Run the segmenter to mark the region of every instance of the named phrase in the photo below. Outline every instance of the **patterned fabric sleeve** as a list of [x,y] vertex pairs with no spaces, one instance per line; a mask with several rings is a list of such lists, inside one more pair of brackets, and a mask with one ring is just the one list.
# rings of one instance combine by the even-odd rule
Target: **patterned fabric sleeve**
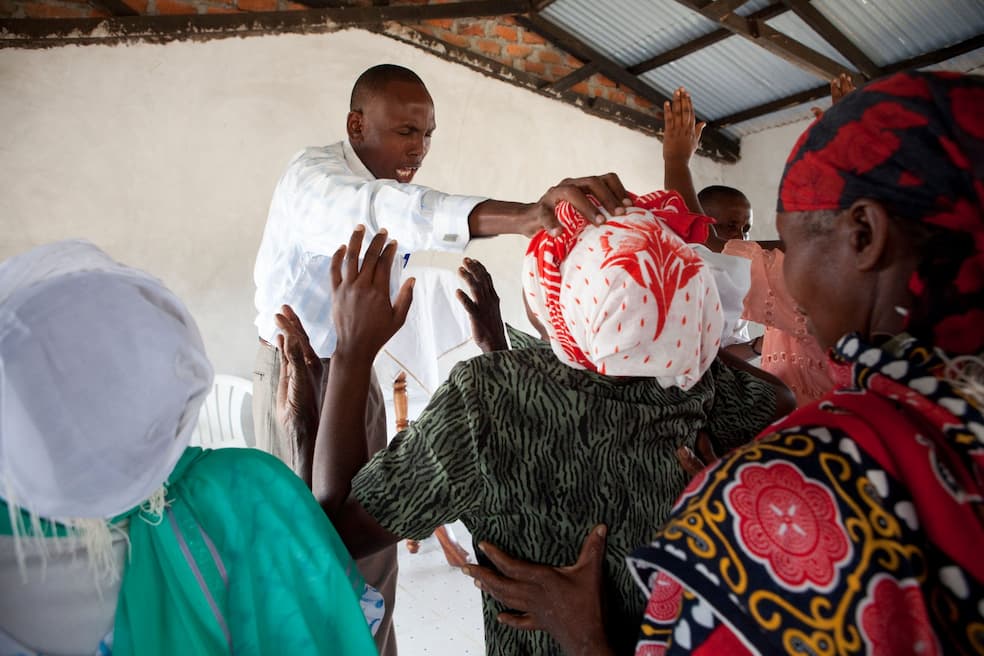
[[542,348],[550,348],[549,342],[534,336],[528,334],[506,323],[505,328],[506,333],[509,343],[511,349]]
[[358,473],[352,483],[352,493],[380,525],[395,535],[406,538],[424,539],[440,526],[454,521],[475,508],[482,497],[482,487],[478,468],[475,435],[480,434],[480,420],[470,408],[455,372],[461,372],[468,362],[456,366],[449,379],[438,389],[419,419],[394,438],[388,447],[375,455]]
[[776,396],[773,387],[750,373],[729,367],[717,359],[713,364],[709,372],[713,377],[715,389],[713,405],[708,413],[709,419],[707,426],[718,453],[725,453],[746,443],[755,437],[773,421],[776,408]]
[[745,298],[743,318],[798,336],[806,333],[805,317],[796,311],[796,305],[786,288],[782,271],[784,254],[780,251],[773,249],[763,249],[757,242],[749,241],[731,240],[725,246],[723,253],[749,259],[751,263],[751,288]]

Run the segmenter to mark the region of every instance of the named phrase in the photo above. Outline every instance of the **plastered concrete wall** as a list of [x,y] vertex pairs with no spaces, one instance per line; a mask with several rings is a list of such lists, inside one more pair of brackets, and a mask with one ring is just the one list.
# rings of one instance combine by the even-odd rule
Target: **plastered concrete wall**
[[[753,222],[750,239],[776,240],[775,212],[779,183],[787,157],[796,141],[809,124],[811,120],[804,120],[749,135],[743,138],[741,144],[741,160],[736,164],[723,166],[723,177],[725,184],[742,190],[750,200],[753,210]],[[696,185],[701,186],[702,181],[697,181]]]
[[[153,272],[185,299],[198,320],[217,370],[249,377],[255,352],[252,268],[273,187],[291,155],[304,146],[330,143],[342,138],[350,86],[361,70],[380,62],[395,62],[414,68],[427,83],[436,102],[438,127],[431,152],[416,181],[447,191],[476,194],[517,201],[533,201],[564,176],[617,171],[630,189],[643,192],[662,186],[661,144],[656,140],[448,62],[387,38],[358,30],[325,35],[265,37],[162,45],[94,46],[0,52],[0,259],[55,239],[84,236],[120,260]],[[475,241],[467,253],[488,263],[497,280],[506,321],[525,324],[517,283],[526,240],[517,236]],[[695,161],[695,174],[703,184],[722,181],[722,167],[702,158]],[[423,254],[416,261],[457,266],[457,257]]]

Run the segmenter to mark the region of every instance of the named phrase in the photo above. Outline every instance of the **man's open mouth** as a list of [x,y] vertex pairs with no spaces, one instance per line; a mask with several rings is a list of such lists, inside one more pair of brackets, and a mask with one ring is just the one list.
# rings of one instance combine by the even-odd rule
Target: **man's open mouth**
[[397,178],[402,182],[407,182],[411,180],[417,171],[419,167],[406,167],[396,169]]

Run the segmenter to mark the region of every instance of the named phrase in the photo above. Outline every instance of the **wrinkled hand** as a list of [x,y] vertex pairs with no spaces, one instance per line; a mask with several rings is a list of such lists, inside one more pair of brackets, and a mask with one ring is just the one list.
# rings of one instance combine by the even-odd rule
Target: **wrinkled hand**
[[322,394],[322,382],[323,364],[311,346],[309,339],[299,319],[290,306],[284,305],[275,318],[281,333],[278,337],[281,365],[276,400],[277,417],[284,429],[291,449],[293,462],[297,464],[301,452],[306,449],[313,449],[319,423]]
[[474,341],[483,352],[506,350],[508,346],[500,311],[500,300],[494,288],[491,276],[479,261],[465,258],[462,265],[458,270],[459,275],[467,284],[471,291],[471,298],[460,288],[456,293],[456,297],[469,315]]
[[530,237],[543,228],[554,236],[562,235],[562,229],[554,213],[556,205],[560,202],[566,200],[587,220],[596,225],[605,223],[605,217],[588,197],[589,194],[595,198],[605,210],[614,215],[624,215],[626,207],[631,205],[631,201],[621,181],[615,173],[609,173],[604,175],[564,179],[557,185],[548,189],[538,202],[530,206],[528,228],[523,234]]
[[503,624],[521,630],[542,630],[548,632],[561,646],[567,655],[588,654],[611,654],[605,639],[602,603],[602,567],[604,559],[606,528],[601,525],[593,529],[583,543],[577,562],[573,566],[557,567],[534,564],[512,558],[488,543],[478,545],[499,570],[500,574],[482,566],[468,565],[462,571],[473,578],[478,587],[517,613],[500,613],[497,620]]
[[396,251],[396,241],[386,244],[387,231],[381,230],[371,241],[360,266],[358,261],[366,228],[360,225],[353,232],[348,246],[341,246],[331,260],[331,278],[333,294],[332,314],[337,334],[336,355],[351,356],[372,360],[382,347],[404,323],[412,301],[413,277],[404,282],[394,302],[390,301],[389,291],[392,266]]
[[[838,76],[831,79],[830,86],[832,105],[837,103],[850,93],[856,89],[853,79],[849,74],[843,73]],[[817,107],[811,107],[811,111],[818,120],[823,114],[823,110]]]
[[679,447],[676,451],[676,456],[679,463],[684,470],[692,477],[697,475],[704,469],[718,460],[718,456],[715,453],[709,436],[705,431],[700,431],[696,440],[695,445],[697,451],[696,455],[693,450],[686,446]]
[[707,122],[697,122],[692,100],[689,93],[681,86],[675,92],[671,100],[664,102],[664,110],[663,156],[665,161],[689,161],[698,148],[701,136]]

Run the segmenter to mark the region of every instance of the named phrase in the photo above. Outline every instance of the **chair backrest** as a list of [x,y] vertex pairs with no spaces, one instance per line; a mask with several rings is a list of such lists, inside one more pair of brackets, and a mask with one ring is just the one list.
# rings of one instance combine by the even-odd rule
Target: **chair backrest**
[[250,409],[252,400],[252,382],[236,376],[217,374],[214,379],[213,388],[203,404],[195,431],[191,439],[191,445],[212,448],[239,447],[244,448],[248,447],[243,424],[244,408]]

